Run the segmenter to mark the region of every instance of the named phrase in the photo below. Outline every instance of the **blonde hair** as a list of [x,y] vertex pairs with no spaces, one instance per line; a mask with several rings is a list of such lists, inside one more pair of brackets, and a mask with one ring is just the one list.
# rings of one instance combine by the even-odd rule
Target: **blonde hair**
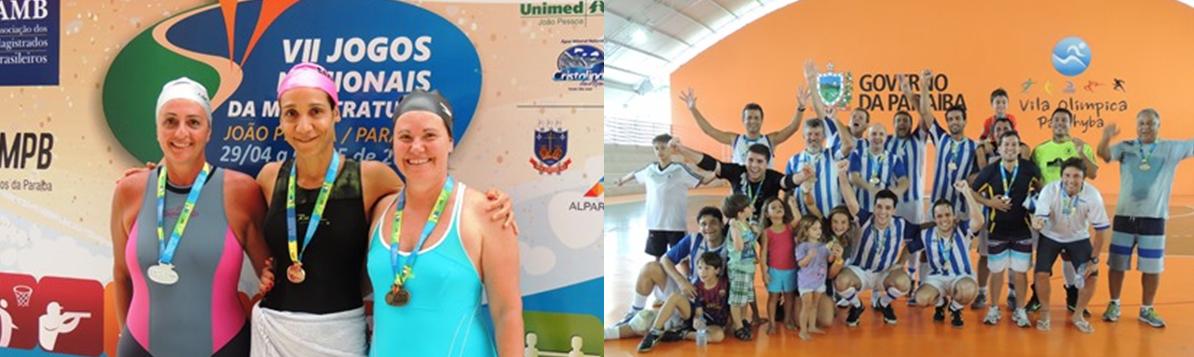
[[[807,242],[810,238],[808,231],[812,228],[814,224],[821,224],[821,220],[814,216],[809,215],[802,217],[796,226],[796,230],[795,234],[798,242]],[[821,240],[824,240],[825,235],[824,228],[824,224],[822,224]]]

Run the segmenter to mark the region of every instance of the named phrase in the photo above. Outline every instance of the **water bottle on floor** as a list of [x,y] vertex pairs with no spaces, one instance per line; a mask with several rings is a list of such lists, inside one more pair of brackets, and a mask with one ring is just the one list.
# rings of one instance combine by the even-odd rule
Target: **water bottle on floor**
[[695,338],[696,344],[698,348],[703,348],[707,345],[708,341],[707,325],[705,320],[703,316],[699,316],[694,319],[694,329],[696,329],[696,334]]

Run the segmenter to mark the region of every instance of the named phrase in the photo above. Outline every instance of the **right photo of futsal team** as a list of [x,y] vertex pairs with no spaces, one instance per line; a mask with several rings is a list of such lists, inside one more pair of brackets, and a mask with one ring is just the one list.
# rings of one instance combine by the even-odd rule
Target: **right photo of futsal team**
[[1129,3],[1038,2],[960,3],[938,0],[883,2],[852,0],[759,1],[703,0],[695,1],[628,1],[607,4],[606,34],[605,177],[605,352],[610,355],[787,355],[796,351],[893,356],[955,354],[981,356],[1031,355],[1194,356],[1194,287],[1187,283],[1194,272],[1194,167],[1194,107],[1183,93],[1194,93],[1194,66],[1174,56],[1194,56],[1194,20],[1191,2],[1153,0]]

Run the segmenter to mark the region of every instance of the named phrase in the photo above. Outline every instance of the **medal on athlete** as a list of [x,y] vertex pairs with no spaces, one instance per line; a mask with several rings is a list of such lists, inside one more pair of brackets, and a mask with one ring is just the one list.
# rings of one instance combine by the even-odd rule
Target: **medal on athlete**
[[1151,169],[1151,165],[1149,164],[1149,160],[1156,149],[1157,144],[1154,142],[1151,146],[1150,150],[1146,154],[1144,148],[1145,144],[1141,142],[1139,143],[1140,149],[1141,163],[1138,168],[1142,171],[1148,171]]
[[295,197],[296,187],[296,169],[297,163],[292,163],[288,181],[286,208],[287,217],[288,249],[291,264],[286,271],[287,278],[291,283],[299,284],[305,281],[306,274],[302,264],[302,256],[305,252],[319,226],[319,224],[339,168],[339,155],[333,150],[332,157],[325,171],[325,178],[322,184],[309,220],[302,245],[302,249],[300,252],[297,237],[296,201]]
[[876,177],[873,177],[869,180],[872,185],[879,185],[881,181],[879,177],[875,176]]
[[156,208],[157,224],[156,232],[159,242],[159,257],[158,264],[150,266],[145,273],[151,281],[164,285],[172,285],[178,282],[180,278],[178,273],[174,269],[172,261],[182,236],[188,223],[203,187],[212,169],[209,164],[204,163],[204,167],[195,180],[193,184],[167,243],[164,233],[164,222],[165,192],[167,177],[167,168],[164,164],[159,170],[156,191],[157,204]]
[[409,303],[412,295],[406,284],[415,277],[413,270],[416,261],[426,241],[436,226],[442,214],[454,185],[454,179],[448,176],[441,190],[434,207],[428,218],[423,230],[419,236],[417,243],[407,257],[401,256],[399,250],[402,224],[406,201],[405,190],[401,191],[395,202],[395,212],[392,224],[392,232],[390,244],[391,265],[395,276],[390,290],[385,296],[386,303],[392,306],[399,307],[404,306]]

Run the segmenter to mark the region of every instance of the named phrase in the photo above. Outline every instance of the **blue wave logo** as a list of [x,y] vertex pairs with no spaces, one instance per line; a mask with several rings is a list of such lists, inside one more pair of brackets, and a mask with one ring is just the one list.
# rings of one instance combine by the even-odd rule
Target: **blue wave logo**
[[1091,51],[1084,39],[1074,36],[1064,38],[1057,43],[1052,52],[1052,62],[1055,69],[1060,73],[1066,76],[1075,76],[1084,72],[1090,64],[1091,58]]

